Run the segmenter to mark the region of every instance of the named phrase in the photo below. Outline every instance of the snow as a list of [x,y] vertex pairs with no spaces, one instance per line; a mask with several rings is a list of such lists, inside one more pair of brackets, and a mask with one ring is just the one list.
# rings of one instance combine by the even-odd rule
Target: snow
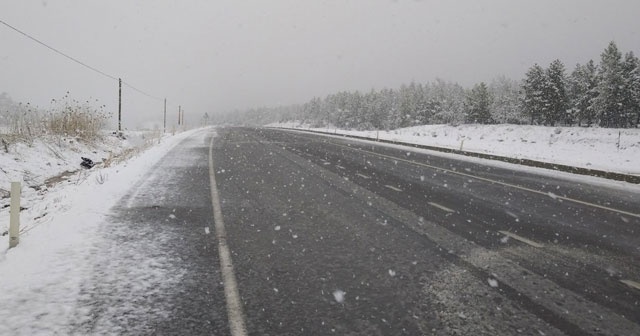
[[345,294],[347,293],[341,290],[335,290],[333,293],[334,298],[336,302],[341,303],[343,303],[345,299]]
[[268,126],[304,129],[340,134],[356,135],[365,137],[447,148],[524,159],[536,160],[585,168],[640,175],[640,129],[624,129],[569,127],[554,127],[504,124],[496,125],[424,125],[388,131],[358,131],[329,128],[311,128],[296,122],[272,124]]
[[[82,280],[95,276],[93,261],[101,246],[109,246],[110,242],[100,233],[100,227],[108,224],[106,218],[111,207],[166,153],[181,140],[192,134],[196,130],[153,139],[154,146],[143,151],[132,150],[146,148],[143,136],[139,134],[126,141],[109,136],[102,142],[91,144],[82,144],[74,140],[65,140],[58,143],[35,142],[31,145],[19,144],[12,146],[10,154],[0,154],[0,188],[5,188],[11,181],[20,179],[24,171],[25,181],[22,196],[22,206],[28,208],[21,212],[21,228],[20,245],[8,250],[8,235],[0,236],[0,303],[0,334],[69,334],[73,325],[80,324],[89,318],[90,310],[77,304],[84,298],[81,289]],[[65,171],[75,170],[79,167],[81,154],[100,162],[103,158],[128,153],[135,156],[121,163],[114,159],[108,167],[100,165],[90,170],[79,170],[60,182],[36,190],[49,178]],[[156,276],[157,263],[162,261],[139,256],[133,261],[140,272],[139,285],[145,287],[145,278]],[[8,226],[9,208],[2,208],[0,212],[0,231],[5,232]],[[113,251],[120,253],[121,247],[111,246]],[[9,203],[6,197],[0,199],[3,205]],[[95,195],[100,195],[100,202],[95,202]]]
[[488,278],[487,281],[490,287],[491,286],[493,288],[497,288],[498,286],[498,282],[497,280],[492,278]]

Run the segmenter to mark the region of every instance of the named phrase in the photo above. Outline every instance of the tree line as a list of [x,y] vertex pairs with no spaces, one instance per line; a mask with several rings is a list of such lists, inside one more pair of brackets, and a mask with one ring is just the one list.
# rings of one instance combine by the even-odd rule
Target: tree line
[[505,123],[519,124],[612,127],[619,128],[640,127],[640,60],[630,51],[623,55],[612,41],[601,55],[599,65],[592,60],[584,64],[577,64],[571,73],[567,73],[565,66],[560,60],[554,60],[545,68],[537,64],[530,67],[522,81],[517,81],[504,77],[495,78],[489,83],[482,82],[466,89],[459,84],[438,79],[424,84],[412,82],[397,89],[372,90],[366,93],[356,91],[331,94],[324,98],[314,98],[303,104],[266,108],[258,108],[240,112],[236,111],[219,116],[214,121],[220,123],[265,124],[276,122],[299,121],[318,127],[333,127],[359,129],[390,129],[429,124],[451,124],[474,123],[484,124]]

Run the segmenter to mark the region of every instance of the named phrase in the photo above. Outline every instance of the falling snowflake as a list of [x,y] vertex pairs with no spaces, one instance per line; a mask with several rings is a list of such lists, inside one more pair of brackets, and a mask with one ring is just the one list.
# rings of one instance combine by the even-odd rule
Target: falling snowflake
[[281,228],[279,225],[274,228],[275,231],[279,231]]
[[394,270],[389,269],[388,272],[390,276],[395,277],[396,273]]
[[497,280],[492,278],[488,278],[487,280],[489,285],[494,288],[497,288],[498,286],[498,282]]
[[339,303],[343,303],[345,298],[346,292],[345,292],[341,290],[335,290],[333,293],[334,299]]

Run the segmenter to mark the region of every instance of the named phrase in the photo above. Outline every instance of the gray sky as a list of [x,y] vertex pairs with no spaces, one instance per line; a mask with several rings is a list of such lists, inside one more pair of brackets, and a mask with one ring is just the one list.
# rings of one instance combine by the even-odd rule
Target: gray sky
[[[177,106],[182,104],[188,121],[194,122],[204,114],[251,107],[305,102],[310,98],[344,90],[392,89],[410,81],[425,82],[440,78],[469,85],[502,75],[520,80],[534,62],[545,66],[556,58],[562,59],[570,72],[577,62],[597,60],[609,41],[615,40],[621,50],[640,54],[640,1],[620,0],[595,1],[589,0],[456,0],[441,1],[339,0],[316,1],[306,0],[152,0],[141,1],[120,0],[1,0],[0,19],[81,61],[117,77],[154,96],[168,98],[170,118],[177,114]],[[48,108],[51,98],[61,98],[67,90],[77,99],[97,98],[111,111],[117,111],[117,82],[99,75],[56,54],[0,24],[0,92],[8,92],[14,99]],[[124,87],[123,122],[131,129],[146,119],[162,124],[162,103]]]

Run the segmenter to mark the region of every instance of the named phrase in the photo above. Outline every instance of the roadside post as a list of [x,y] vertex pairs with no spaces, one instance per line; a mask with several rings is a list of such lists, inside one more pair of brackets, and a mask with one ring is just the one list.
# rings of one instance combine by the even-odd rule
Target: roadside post
[[21,182],[11,182],[10,203],[10,225],[9,232],[10,236],[9,241],[9,247],[12,248],[18,245],[19,241],[20,212],[20,204],[21,186]]

